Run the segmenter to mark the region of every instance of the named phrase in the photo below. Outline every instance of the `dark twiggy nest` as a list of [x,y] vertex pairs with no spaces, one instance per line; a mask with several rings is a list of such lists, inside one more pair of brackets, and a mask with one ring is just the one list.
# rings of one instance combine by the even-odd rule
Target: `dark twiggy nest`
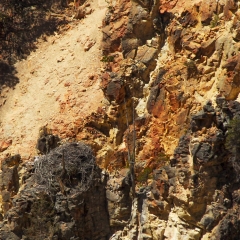
[[34,164],[35,170],[35,174],[34,174],[36,183],[42,188],[45,188],[46,191],[52,193],[58,191],[59,189],[63,192],[68,188],[78,185],[78,189],[82,192],[87,190],[90,187],[96,171],[96,167],[95,158],[91,149],[91,148],[83,143],[70,143],[61,146],[51,151],[49,154],[35,158]]

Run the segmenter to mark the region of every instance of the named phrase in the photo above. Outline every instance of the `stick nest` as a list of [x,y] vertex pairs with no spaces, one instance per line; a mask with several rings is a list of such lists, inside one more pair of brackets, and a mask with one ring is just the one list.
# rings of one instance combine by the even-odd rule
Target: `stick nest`
[[74,187],[78,186],[78,191],[82,192],[88,190],[91,185],[93,179],[96,172],[96,167],[95,158],[91,149],[91,148],[83,143],[70,143],[61,146],[51,151],[49,154],[35,158],[34,163],[35,173],[34,175],[36,183],[42,187],[48,192],[52,192],[60,190],[64,192],[68,188]]

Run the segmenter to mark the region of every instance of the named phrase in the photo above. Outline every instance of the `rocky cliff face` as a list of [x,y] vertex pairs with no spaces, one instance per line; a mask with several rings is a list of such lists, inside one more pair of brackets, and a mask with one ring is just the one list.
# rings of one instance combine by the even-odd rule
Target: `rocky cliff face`
[[191,128],[186,135],[182,136],[171,160],[169,165],[164,166],[160,169],[153,170],[153,177],[145,186],[140,188],[137,199],[134,203],[130,222],[123,230],[110,239],[236,239],[239,237],[238,224],[238,200],[239,171],[234,162],[230,161],[229,154],[224,145],[228,121],[234,116],[236,117],[239,113],[239,102],[229,102],[228,104],[224,98],[218,98],[216,109],[209,103],[203,107],[203,110],[192,116]]
[[[19,139],[21,134],[17,137],[5,137],[5,114],[2,122],[1,153],[1,197],[2,215],[1,238],[30,239],[37,236],[53,239],[195,239],[239,239],[239,166],[237,152],[238,147],[232,143],[232,149],[225,143],[233,128],[231,119],[237,120],[240,113],[239,96],[239,21],[240,16],[239,3],[233,0],[211,1],[166,1],[137,1],[119,0],[97,5],[107,10],[101,25],[102,39],[100,47],[102,52],[95,63],[89,67],[96,69],[94,74],[82,60],[67,59],[73,65],[75,79],[83,78],[77,87],[81,93],[77,92],[75,83],[69,79],[59,81],[58,89],[64,86],[68,88],[64,93],[64,98],[53,95],[60,107],[52,107],[57,112],[48,119],[47,110],[43,116],[45,122],[37,135],[35,125],[25,129],[36,138],[23,135],[25,146],[29,145],[29,150],[20,146]],[[94,176],[86,189],[82,190],[81,176],[65,168],[61,151],[71,152],[77,145],[63,145],[67,141],[74,142],[82,141],[91,146],[96,156],[96,166],[94,161]],[[32,164],[36,141],[40,156],[37,161],[48,170],[46,159],[53,158],[60,167],[50,178],[54,194],[45,189],[39,188],[35,179],[40,165]],[[76,41],[83,47],[88,58],[97,51],[98,37],[94,34],[90,36],[78,37]],[[129,168],[129,154],[135,149],[136,155],[135,161],[136,185],[136,196],[131,188],[133,184]],[[8,102],[6,86],[2,88],[2,109],[6,112]],[[96,1],[92,1],[90,15],[99,14]],[[12,68],[4,64],[5,76],[9,76],[14,73]],[[60,14],[65,4],[55,5],[54,11]],[[56,61],[64,68],[64,57]],[[87,17],[81,24],[91,24]],[[85,93],[96,96],[84,99]],[[16,122],[9,127],[14,133]],[[24,10],[37,10],[25,5]],[[72,49],[69,42],[63,47]],[[77,61],[83,65],[78,71]],[[77,110],[80,105],[87,105],[81,110]],[[48,85],[51,91],[55,82]],[[76,169],[83,168],[82,161]],[[16,148],[20,154],[12,154]],[[43,215],[39,216],[42,208]]]

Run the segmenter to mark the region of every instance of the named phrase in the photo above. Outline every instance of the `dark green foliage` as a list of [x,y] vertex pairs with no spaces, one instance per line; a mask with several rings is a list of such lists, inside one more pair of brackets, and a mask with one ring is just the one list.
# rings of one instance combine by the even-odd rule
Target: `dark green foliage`
[[212,19],[210,23],[210,27],[213,28],[217,26],[219,21],[219,16],[216,14],[214,14]]
[[143,183],[147,182],[147,180],[151,178],[152,170],[152,168],[148,167],[146,168],[138,175],[137,180],[138,182]]
[[160,152],[156,160],[164,163],[169,161],[170,159],[170,157],[164,153],[162,152]]
[[230,121],[230,123],[228,127],[228,131],[226,141],[225,147],[229,150],[232,155],[229,160],[230,160],[231,163],[238,179],[239,182],[240,178],[240,174],[239,176],[240,168],[240,160],[239,156],[240,152],[240,117],[235,117],[234,119]]
[[226,148],[231,152],[235,154],[235,153],[239,152],[240,148],[240,118],[238,117],[230,121],[230,123],[228,127],[228,132],[226,140]]
[[106,56],[106,55],[102,57],[101,61],[107,63],[115,61],[114,60],[114,56]]
[[192,77],[198,74],[198,70],[196,65],[194,61],[192,60],[188,60],[190,61],[186,61],[184,64],[187,68],[188,78]]

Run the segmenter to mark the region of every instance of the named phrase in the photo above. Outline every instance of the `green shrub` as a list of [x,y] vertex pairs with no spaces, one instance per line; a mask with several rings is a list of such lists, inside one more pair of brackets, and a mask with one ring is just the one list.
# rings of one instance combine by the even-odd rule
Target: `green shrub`
[[112,4],[110,0],[105,0],[105,2],[109,5],[107,7],[110,12],[113,11],[114,11],[114,6],[113,8]]
[[190,61],[185,61],[184,64],[188,69],[195,69],[196,67],[196,65],[194,61],[192,60],[188,60]]
[[237,117],[230,121],[230,123],[228,127],[228,131],[226,141],[225,147],[229,150],[232,155],[229,160],[232,164],[234,170],[238,179],[239,182],[240,178],[240,174],[239,176],[240,170],[240,161],[239,157],[240,151],[240,117]]
[[210,27],[213,28],[217,26],[219,21],[219,16],[216,14],[214,14],[212,19],[210,23]]
[[150,167],[145,168],[141,173],[140,172],[137,178],[137,181],[141,183],[143,183],[147,182],[147,180],[151,178],[152,170]]
[[170,159],[170,157],[164,153],[162,152],[161,152],[158,154],[157,161],[164,162],[168,162]]
[[240,118],[238,117],[230,121],[228,128],[228,132],[226,140],[226,148],[231,152],[235,154],[237,154],[240,150]]
[[192,60],[188,60],[190,61],[185,61],[184,64],[187,68],[187,72],[188,78],[192,77],[198,74],[198,70],[196,65],[194,61]]
[[114,60],[114,56],[106,56],[106,55],[102,57],[101,61],[107,63],[115,61]]

